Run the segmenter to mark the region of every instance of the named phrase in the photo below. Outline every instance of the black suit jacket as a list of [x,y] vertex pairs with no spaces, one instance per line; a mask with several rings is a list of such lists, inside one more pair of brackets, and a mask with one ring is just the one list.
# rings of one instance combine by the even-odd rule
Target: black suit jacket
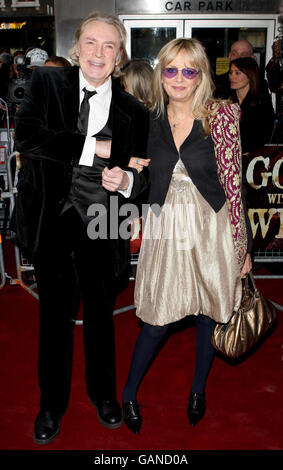
[[[34,253],[39,249],[41,237],[56,232],[56,219],[60,214],[65,203],[70,189],[72,168],[80,159],[86,136],[79,134],[76,130],[79,107],[79,68],[75,66],[68,68],[42,67],[34,70],[22,104],[16,116],[15,145],[25,163],[20,171],[16,204],[12,220],[12,226],[16,233],[19,244],[29,252]],[[118,80],[112,79],[112,99],[113,113],[112,146],[109,167],[118,166],[126,170],[130,156],[146,157],[146,151],[149,121],[148,110],[132,96],[122,90]],[[146,186],[145,176],[130,168],[134,175],[134,184],[131,198],[135,198]]]

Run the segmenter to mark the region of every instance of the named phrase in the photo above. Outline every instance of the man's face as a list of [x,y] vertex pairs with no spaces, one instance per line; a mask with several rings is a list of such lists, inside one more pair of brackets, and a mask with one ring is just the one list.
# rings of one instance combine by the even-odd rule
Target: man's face
[[92,86],[97,87],[103,84],[109,77],[112,73],[116,65],[119,61],[120,40],[118,30],[112,25],[99,21],[95,20],[86,25],[81,35],[77,45],[77,52],[80,67],[85,78]]
[[250,47],[249,44],[244,41],[243,42],[239,41],[232,45],[231,50],[229,54],[229,60],[231,61],[238,58],[247,57],[252,57],[253,53],[253,52]]

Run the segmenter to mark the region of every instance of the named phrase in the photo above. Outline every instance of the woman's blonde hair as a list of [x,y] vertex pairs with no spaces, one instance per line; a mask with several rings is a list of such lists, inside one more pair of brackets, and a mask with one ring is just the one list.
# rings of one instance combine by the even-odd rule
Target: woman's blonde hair
[[152,105],[152,88],[153,68],[145,60],[141,59],[133,59],[129,61],[123,69],[122,72],[121,80],[127,92],[134,96],[146,106],[150,108]]
[[[210,64],[204,48],[197,39],[177,38],[166,44],[160,51],[157,58],[158,62],[154,71],[153,82],[153,103],[152,108],[157,114],[157,116],[164,116],[166,106],[168,102],[168,96],[162,84],[162,74],[165,67],[174,60],[177,54],[183,50],[187,52],[191,66],[199,72],[197,78],[198,82],[195,90],[192,105],[192,113],[195,119],[201,120],[207,136],[210,132],[208,122],[208,118],[212,110],[208,110],[208,105],[215,103],[216,104],[217,100],[213,99],[213,92],[215,88],[211,75],[210,68]],[[216,112],[217,105],[213,111]]]
[[87,17],[83,19],[78,28],[76,32],[75,39],[75,44],[71,49],[69,53],[70,57],[72,61],[75,65],[79,65],[79,59],[77,54],[77,50],[78,42],[80,38],[83,31],[88,24],[94,21],[100,21],[106,23],[115,27],[119,34],[120,40],[120,47],[119,54],[117,60],[120,60],[116,65],[114,70],[113,75],[117,77],[121,75],[121,68],[129,59],[126,50],[126,31],[124,26],[118,18],[112,15],[102,12],[91,12]]

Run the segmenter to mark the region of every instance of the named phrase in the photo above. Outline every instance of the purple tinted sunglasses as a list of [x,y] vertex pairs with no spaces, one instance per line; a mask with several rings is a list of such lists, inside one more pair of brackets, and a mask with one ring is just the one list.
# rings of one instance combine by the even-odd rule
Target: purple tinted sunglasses
[[166,78],[170,79],[176,76],[179,70],[183,71],[182,72],[182,75],[187,79],[193,79],[197,76],[199,72],[196,70],[192,68],[185,68],[179,69],[175,67],[168,67],[163,70],[163,74]]

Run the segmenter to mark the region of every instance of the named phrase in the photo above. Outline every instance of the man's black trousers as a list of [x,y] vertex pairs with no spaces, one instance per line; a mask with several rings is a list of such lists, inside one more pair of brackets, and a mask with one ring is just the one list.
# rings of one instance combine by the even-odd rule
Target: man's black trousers
[[83,326],[85,361],[85,373],[87,390],[91,400],[116,398],[115,348],[114,341],[113,310],[116,297],[113,262],[109,239],[90,240],[87,235],[86,226],[75,209],[71,208],[59,217],[56,226],[44,227],[39,250],[33,260],[38,288],[40,303],[40,325],[38,370],[41,393],[40,408],[47,411],[56,411],[63,414],[67,408],[71,387],[74,321],[81,299],[83,306]]

